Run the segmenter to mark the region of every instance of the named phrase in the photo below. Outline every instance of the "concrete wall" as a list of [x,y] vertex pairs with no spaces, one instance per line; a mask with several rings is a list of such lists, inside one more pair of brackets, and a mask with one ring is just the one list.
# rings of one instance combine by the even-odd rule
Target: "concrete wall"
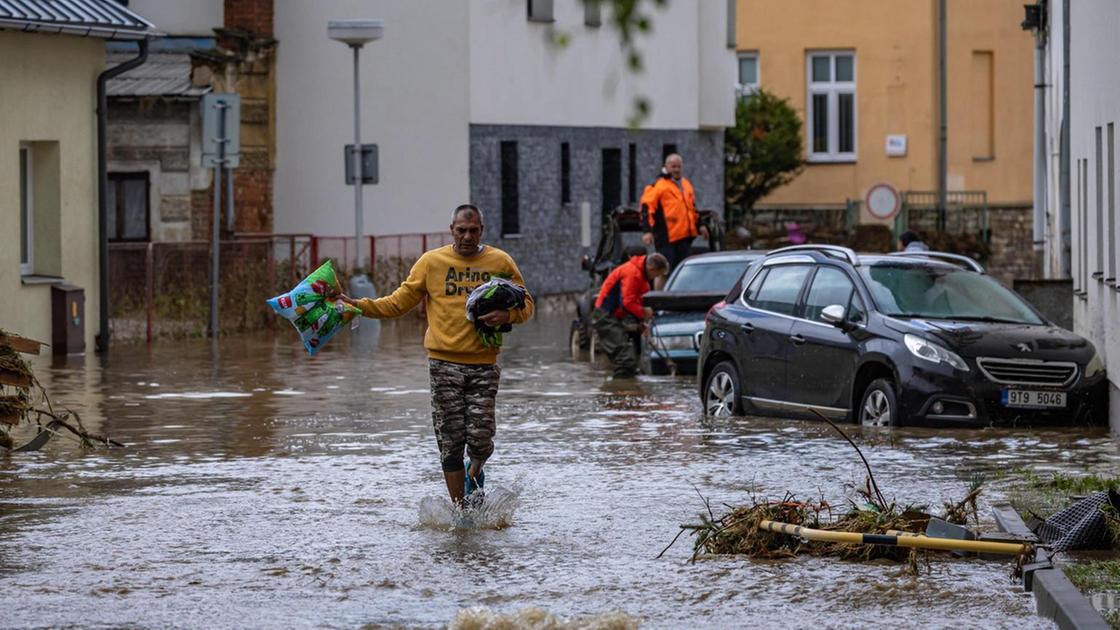
[[347,47],[326,37],[326,21],[341,18],[382,18],[385,23],[385,38],[367,45],[361,53],[362,139],[380,145],[380,184],[365,187],[365,230],[369,235],[446,230],[450,209],[468,199],[469,76],[467,27],[468,3],[427,0],[325,1],[277,0],[275,7],[275,35],[277,39],[277,156],[274,188],[275,232],[312,232],[323,235],[351,235],[354,231],[353,188],[344,184],[343,145],[353,141],[352,54]]
[[34,158],[43,178],[36,183],[37,204],[42,220],[36,224],[36,272],[61,275],[68,283],[84,288],[86,303],[85,329],[87,351],[92,352],[98,324],[98,286],[95,82],[104,65],[104,40],[0,31],[0,103],[4,103],[3,122],[0,126],[0,235],[4,235],[0,252],[0,290],[6,297],[0,304],[0,327],[49,342],[51,338],[50,287],[46,285],[24,285],[20,275],[19,150],[21,142],[32,142],[37,154]]
[[[900,190],[936,190],[937,180],[937,0],[837,0],[833,2],[790,2],[783,0],[738,0],[738,49],[759,52],[761,87],[788,99],[804,119],[807,94],[806,52],[810,50],[852,50],[856,56],[857,160],[849,163],[809,165],[795,181],[766,198],[763,203],[837,203],[849,198],[863,199],[871,185],[885,181]],[[948,58],[949,128],[948,183],[950,190],[986,190],[992,203],[1020,203],[1031,200],[1032,95],[1033,71],[1031,35],[1021,30],[1022,3],[963,0],[948,0]],[[973,143],[978,117],[972,64],[974,51],[991,51],[993,60],[992,107],[994,130],[994,160],[979,160]],[[887,134],[906,134],[908,145],[906,157],[888,157],[884,148]]]
[[[580,268],[580,255],[591,252],[581,247],[581,202],[590,204],[590,227],[593,248],[598,244],[603,206],[603,148],[621,150],[621,200],[624,205],[635,206],[636,199],[629,199],[629,152],[631,143],[635,150],[635,195],[639,198],[645,185],[653,181],[659,172],[664,144],[676,144],[685,161],[685,174],[695,186],[698,208],[723,209],[722,131],[689,131],[641,130],[633,132],[616,128],[559,127],[496,125],[471,125],[471,199],[483,209],[486,219],[486,241],[510,253],[519,265],[532,293],[544,295],[585,290],[588,274]],[[500,142],[518,142],[520,236],[506,239],[501,233],[501,173]],[[561,204],[561,142],[568,142],[571,150],[571,204]]]
[[[1110,0],[1079,0],[1071,5],[1071,156],[1075,163],[1082,163],[1086,172],[1082,182],[1073,184],[1073,226],[1072,251],[1075,262],[1074,287],[1078,297],[1074,301],[1074,330],[1090,339],[1105,360],[1111,384],[1111,423],[1114,431],[1120,431],[1120,292],[1106,281],[1108,277],[1117,277],[1117,268],[1107,269],[1110,251],[1120,246],[1120,225],[1115,208],[1120,201],[1116,189],[1108,190],[1108,124],[1114,125],[1114,161],[1112,168],[1113,177],[1120,180],[1120,145],[1120,83],[1101,77],[1115,77],[1115,59],[1120,58],[1120,5]],[[1097,158],[1096,131],[1099,126],[1102,132],[1102,161]],[[1103,254],[1105,266],[1097,265],[1098,250]],[[1097,246],[1097,233],[1102,235],[1103,249]],[[1097,166],[1101,165],[1101,186],[1097,181]],[[1098,221],[1098,196],[1103,207]]]
[[158,30],[167,34],[181,36],[190,35],[213,36],[213,29],[223,25],[223,0],[131,0],[128,5],[131,10],[143,16],[155,25]]
[[[658,129],[695,129],[701,126],[733,125],[734,53],[726,47],[726,5],[722,2],[711,2],[722,7],[718,15],[709,7],[701,10],[696,2],[672,2],[663,8],[648,6],[652,19],[652,31],[636,36],[637,47],[643,57],[644,73],[629,73],[617,31],[609,23],[609,7],[603,6],[603,26],[593,27],[584,24],[584,4],[579,0],[554,0],[554,20],[551,24],[527,21],[525,1],[477,0],[469,3],[470,60],[470,117],[471,123],[561,126],[625,127],[633,109],[634,98],[646,97],[651,104],[650,116],[642,127]],[[564,46],[556,43],[561,38],[568,40]]]

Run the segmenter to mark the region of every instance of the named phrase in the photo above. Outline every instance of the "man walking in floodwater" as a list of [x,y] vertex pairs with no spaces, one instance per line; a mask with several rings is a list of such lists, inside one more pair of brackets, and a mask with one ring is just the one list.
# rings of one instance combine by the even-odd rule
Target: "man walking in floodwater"
[[[473,289],[495,277],[505,278],[522,287],[525,281],[513,259],[504,251],[481,243],[484,226],[482,213],[475,205],[463,204],[454,210],[450,228],[454,244],[425,252],[413,266],[406,280],[390,295],[375,299],[366,298],[354,300],[345,295],[339,298],[360,308],[365,316],[378,319],[398,317],[413,309],[426,297],[428,328],[423,339],[429,358],[434,429],[448,492],[455,506],[463,506],[466,474],[474,481],[480,481],[484,464],[494,452],[495,400],[499,385],[500,368],[497,364],[499,348],[485,345],[466,316],[467,299]],[[526,293],[523,307],[511,310],[495,310],[480,316],[481,321],[492,328],[525,322],[532,317],[534,310],[533,298]],[[464,471],[464,447],[470,457],[470,471]]]

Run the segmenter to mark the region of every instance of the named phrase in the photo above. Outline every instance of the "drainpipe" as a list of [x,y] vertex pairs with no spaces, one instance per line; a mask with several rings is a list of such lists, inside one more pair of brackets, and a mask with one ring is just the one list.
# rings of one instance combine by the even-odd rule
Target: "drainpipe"
[[938,57],[939,102],[938,109],[939,126],[938,145],[937,202],[937,231],[944,231],[946,227],[947,167],[947,36],[946,0],[938,0]]
[[1062,106],[1061,137],[1059,165],[1060,170],[1059,179],[1060,212],[1059,217],[1059,273],[1061,278],[1070,278],[1072,274],[1071,269],[1071,197],[1070,168],[1071,164],[1070,139],[1070,38],[1071,31],[1070,16],[1070,0],[1062,0],[1063,28],[1063,53]]
[[106,91],[107,81],[144,63],[148,55],[148,39],[138,39],[139,51],[137,57],[101,72],[97,80],[97,142],[98,164],[98,227],[99,249],[99,312],[100,326],[96,342],[97,352],[105,352],[109,349],[108,268],[107,210],[107,142],[106,138],[107,116],[107,98]]

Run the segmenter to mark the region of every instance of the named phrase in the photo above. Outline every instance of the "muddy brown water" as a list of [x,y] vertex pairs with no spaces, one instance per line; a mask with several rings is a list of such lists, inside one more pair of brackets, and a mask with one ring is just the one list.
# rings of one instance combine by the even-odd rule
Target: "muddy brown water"
[[[448,531],[419,525],[420,500],[444,493],[430,426],[426,365],[416,322],[388,323],[362,348],[342,337],[310,361],[289,331],[223,340],[216,353],[205,340],[116,348],[107,359],[35,360],[36,369],[55,397],[81,411],[88,427],[129,443],[123,450],[82,453],[69,441],[55,439],[40,453],[0,457],[0,626],[271,627],[441,626],[472,605],[504,613],[535,606],[565,619],[622,611],[652,628],[786,626],[795,619],[814,626],[1049,627],[1034,614],[1034,601],[1009,579],[1008,564],[937,559],[919,578],[903,576],[897,565],[848,563],[816,558],[763,562],[727,557],[687,564],[692,542],[684,539],[659,560],[654,556],[703,509],[697,490],[717,505],[793,493],[840,503],[863,478],[862,466],[849,446],[823,424],[757,418],[714,421],[703,419],[692,379],[644,378],[626,386],[606,381],[606,371],[567,358],[567,319],[557,316],[537,320],[506,338],[496,454],[488,468],[488,483],[521,487],[520,504],[506,530]],[[972,474],[996,475],[1020,467],[1068,472],[1115,468],[1120,449],[1104,432],[1007,430],[862,432],[853,427],[888,498],[936,505],[964,494]],[[992,480],[981,507],[1001,497],[1006,481]]]

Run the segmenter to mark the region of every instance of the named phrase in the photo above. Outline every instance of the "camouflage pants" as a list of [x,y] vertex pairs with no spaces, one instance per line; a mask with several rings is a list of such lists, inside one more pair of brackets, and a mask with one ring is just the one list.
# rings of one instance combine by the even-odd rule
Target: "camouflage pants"
[[464,447],[473,461],[485,461],[491,456],[494,446],[496,398],[501,370],[498,365],[469,365],[430,359],[429,364],[432,398],[432,418],[443,470],[449,472],[463,470]]

